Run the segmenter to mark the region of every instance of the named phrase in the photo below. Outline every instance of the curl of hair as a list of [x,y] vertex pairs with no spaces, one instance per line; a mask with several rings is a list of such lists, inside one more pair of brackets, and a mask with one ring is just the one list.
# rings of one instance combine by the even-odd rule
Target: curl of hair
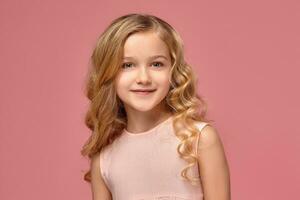
[[[91,64],[87,75],[85,93],[90,102],[88,110],[85,117],[85,123],[92,133],[81,150],[81,154],[90,158],[101,152],[101,150],[113,142],[121,134],[127,123],[126,113],[122,102],[117,95],[114,81],[122,61],[124,43],[130,35],[139,32],[154,31],[165,42],[169,49],[172,64],[171,73],[169,79],[171,86],[169,92],[166,97],[167,108],[174,116],[173,124],[175,135],[181,141],[177,148],[178,155],[189,164],[181,171],[181,176],[186,180],[190,181],[193,185],[199,183],[200,178],[193,179],[188,176],[188,170],[197,164],[198,157],[195,153],[195,144],[196,138],[199,133],[195,123],[201,121],[210,123],[212,120],[206,119],[207,105],[203,99],[196,91],[197,79],[191,67],[184,61],[183,43],[178,33],[165,21],[153,15],[140,13],[134,13],[122,16],[112,21],[112,22],[99,37],[91,57]],[[91,182],[91,172],[90,169],[84,174],[84,180]]]

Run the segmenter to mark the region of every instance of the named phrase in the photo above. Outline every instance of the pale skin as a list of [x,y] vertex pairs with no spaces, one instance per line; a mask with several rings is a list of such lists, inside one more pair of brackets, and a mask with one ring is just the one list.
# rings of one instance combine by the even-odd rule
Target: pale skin
[[[171,114],[164,109],[165,100],[164,99],[168,93],[170,88],[170,84],[169,80],[171,67],[171,60],[167,46],[159,37],[155,32],[144,32],[131,35],[126,41],[124,45],[123,65],[122,65],[121,69],[116,78],[116,88],[117,94],[124,104],[127,116],[127,125],[126,129],[130,132],[137,133],[145,131],[168,118]],[[137,89],[152,89],[156,91],[148,95],[139,95],[131,91]]]
[[230,181],[230,173],[228,164],[222,142],[220,137],[217,131],[213,126],[207,125],[201,130],[198,146],[198,157],[199,171],[201,179],[202,184],[202,188],[204,195],[204,200],[231,200]]
[[[136,134],[150,129],[170,116],[171,115],[162,108],[164,103],[163,99],[167,93],[170,85],[168,81],[169,71],[171,66],[170,59],[166,45],[158,38],[156,34],[150,33],[141,33],[139,34],[133,34],[125,44],[124,47],[125,57],[131,57],[131,60],[123,60],[132,64],[126,64],[126,71],[121,72],[117,79],[117,92],[124,104],[128,117],[128,123],[127,130]],[[207,126],[202,129],[197,147],[198,147],[198,163],[200,167],[200,174],[204,196],[204,200],[230,200],[230,185],[229,168],[226,159],[225,154],[221,140],[215,128],[211,126]],[[100,162],[99,153],[91,159],[91,187],[93,200],[111,200],[112,196],[101,175],[100,170]],[[147,88],[156,89],[156,93],[148,97],[146,104],[144,101],[144,97],[136,96],[130,92],[130,89]],[[167,59],[159,58],[153,58],[153,55],[162,55]],[[162,65],[158,65],[157,62],[161,62]]]

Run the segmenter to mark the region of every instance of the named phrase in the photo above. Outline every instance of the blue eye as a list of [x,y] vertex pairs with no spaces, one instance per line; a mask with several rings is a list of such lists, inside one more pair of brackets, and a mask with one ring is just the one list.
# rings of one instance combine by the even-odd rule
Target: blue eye
[[[154,62],[154,64],[159,64],[161,65],[159,66],[163,66],[163,63],[159,62]],[[154,65],[156,66],[158,65]]]
[[[134,64],[130,63],[123,63],[122,66],[122,68],[129,68]],[[158,67],[162,67],[163,65],[163,63],[159,62],[153,62],[153,66]]]
[[128,68],[128,64],[129,66],[133,64],[132,63],[124,63],[122,66],[122,68]]

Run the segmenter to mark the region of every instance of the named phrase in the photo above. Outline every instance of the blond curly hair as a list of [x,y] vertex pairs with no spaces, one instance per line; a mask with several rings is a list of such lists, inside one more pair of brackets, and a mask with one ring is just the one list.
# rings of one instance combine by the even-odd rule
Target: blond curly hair
[[[192,183],[199,182],[200,177],[193,179],[187,175],[187,170],[197,164],[198,157],[195,153],[195,149],[194,141],[199,133],[195,123],[199,121],[206,122],[212,122],[206,118],[207,105],[203,99],[196,91],[197,80],[191,66],[186,63],[184,59],[183,44],[182,39],[172,26],[165,21],[155,16],[148,14],[139,14],[135,13],[122,16],[112,21],[112,22],[99,37],[91,57],[91,64],[87,75],[85,93],[90,101],[90,105],[85,117],[85,123],[92,133],[81,150],[81,154],[91,159],[95,154],[99,153],[106,146],[112,143],[118,137],[126,126],[126,113],[122,102],[116,94],[115,85],[115,78],[119,70],[122,61],[124,44],[127,38],[131,35],[138,32],[154,31],[158,34],[162,41],[164,41],[168,47],[171,57],[172,64],[170,81],[171,87],[166,97],[167,107],[174,117],[173,124],[175,134],[181,141],[177,148],[177,151],[180,157],[185,160],[188,164],[181,172],[181,176]],[[91,169],[84,174],[84,180],[91,182]]]

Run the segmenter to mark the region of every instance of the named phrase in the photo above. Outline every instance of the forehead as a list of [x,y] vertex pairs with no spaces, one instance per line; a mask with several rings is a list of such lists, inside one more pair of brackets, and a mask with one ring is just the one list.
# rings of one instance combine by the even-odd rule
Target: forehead
[[160,38],[157,33],[153,32],[138,32],[140,33],[135,33],[127,38],[124,45],[124,57],[150,57],[154,55],[162,55],[168,58],[169,54],[169,50],[166,44]]

